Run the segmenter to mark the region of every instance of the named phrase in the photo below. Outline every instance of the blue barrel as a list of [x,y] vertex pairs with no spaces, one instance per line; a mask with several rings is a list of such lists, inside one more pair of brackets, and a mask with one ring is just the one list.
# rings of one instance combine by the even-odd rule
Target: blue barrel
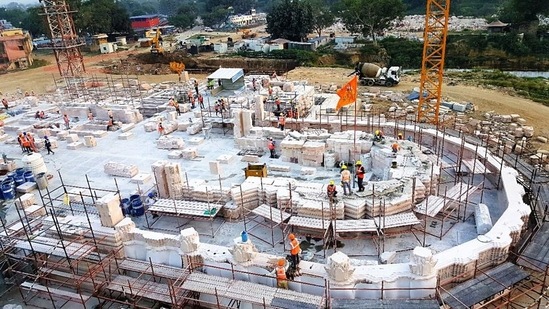
[[16,175],[15,178],[15,187],[17,187],[25,183],[25,177],[22,175]]
[[24,174],[25,181],[28,182],[35,182],[33,172],[31,171],[26,171]]
[[11,184],[12,183],[2,183],[2,186],[1,186],[3,198],[6,200],[14,199],[15,195],[14,194],[14,190]]
[[6,174],[7,179],[12,179],[12,181],[15,177],[16,173],[14,172],[9,172],[8,174],[7,172],[7,176]]
[[130,197],[131,211],[133,215],[134,216],[138,217],[144,215],[145,209],[144,209],[142,200],[140,195],[132,195]]
[[243,243],[246,243],[248,240],[248,235],[246,231],[242,231],[241,235],[241,239]]
[[132,209],[130,199],[126,198],[125,198],[121,200],[120,206],[122,210],[124,216],[125,215],[131,215],[131,211]]
[[24,168],[17,168],[15,172],[17,176],[23,176],[26,171]]

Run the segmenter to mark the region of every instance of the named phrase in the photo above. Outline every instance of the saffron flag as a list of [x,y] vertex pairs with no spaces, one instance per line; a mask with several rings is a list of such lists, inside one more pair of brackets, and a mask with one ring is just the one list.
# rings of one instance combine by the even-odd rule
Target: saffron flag
[[336,108],[336,110],[338,110],[342,107],[346,106],[355,102],[357,98],[357,89],[358,77],[356,74],[353,78],[340,89],[336,92],[340,98]]

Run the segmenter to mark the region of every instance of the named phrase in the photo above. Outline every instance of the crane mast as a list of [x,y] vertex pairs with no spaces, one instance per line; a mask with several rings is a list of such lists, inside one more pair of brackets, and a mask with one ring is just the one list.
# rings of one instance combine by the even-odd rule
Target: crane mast
[[417,121],[429,123],[439,125],[439,112],[441,101],[443,78],[443,71],[444,67],[450,7],[450,0],[427,0],[427,6],[425,20],[425,27],[423,35],[424,43],[423,50],[419,101],[417,115]]

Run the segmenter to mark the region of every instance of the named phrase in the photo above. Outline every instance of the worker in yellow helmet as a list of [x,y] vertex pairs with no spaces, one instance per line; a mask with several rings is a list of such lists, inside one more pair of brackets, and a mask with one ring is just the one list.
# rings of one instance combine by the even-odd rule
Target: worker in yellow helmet
[[355,172],[357,179],[358,188],[358,192],[363,192],[365,188],[363,183],[365,175],[365,169],[360,160],[358,160],[355,164]]
[[351,189],[350,185],[351,181],[351,172],[348,170],[346,165],[342,165],[344,166],[341,166],[342,171],[341,172],[341,184],[343,188],[344,194],[345,195],[351,195]]
[[330,201],[333,201],[333,198],[335,198],[337,194],[337,188],[334,181],[332,179],[329,183],[329,184],[327,187],[327,195]]

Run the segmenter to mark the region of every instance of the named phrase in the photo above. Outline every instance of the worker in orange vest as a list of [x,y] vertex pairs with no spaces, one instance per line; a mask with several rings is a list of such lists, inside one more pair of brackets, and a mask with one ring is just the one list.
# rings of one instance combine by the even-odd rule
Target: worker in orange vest
[[327,195],[331,202],[336,197],[337,193],[337,188],[334,181],[332,180],[331,180],[328,185],[326,191],[327,189]]
[[298,275],[299,273],[299,266],[300,260],[299,255],[301,252],[301,250],[299,242],[296,238],[294,234],[290,233],[288,237],[290,241],[290,251],[292,263],[294,265],[291,265],[296,272]]
[[360,160],[359,160],[355,163],[356,169],[356,173],[358,188],[358,192],[363,192],[365,189],[363,182],[365,174],[365,169]]
[[284,131],[285,121],[285,116],[283,115],[281,115],[278,122],[279,124],[279,128],[282,130],[280,131]]
[[276,158],[275,145],[275,144],[272,138],[269,138],[268,148],[270,152],[270,158]]
[[285,267],[285,260],[281,258],[278,261],[276,269],[277,287],[279,288],[288,289],[288,284]]
[[24,132],[21,136],[20,134],[22,146],[25,153],[26,152],[31,153],[32,151],[30,147],[30,142],[27,137],[26,134],[26,132]]
[[35,144],[35,140],[31,133],[29,132],[27,133],[26,134],[27,139],[29,142],[29,148],[34,152],[38,152]]
[[392,152],[396,154],[399,150],[400,148],[399,144],[395,142],[395,143],[392,144],[391,149],[392,147]]

